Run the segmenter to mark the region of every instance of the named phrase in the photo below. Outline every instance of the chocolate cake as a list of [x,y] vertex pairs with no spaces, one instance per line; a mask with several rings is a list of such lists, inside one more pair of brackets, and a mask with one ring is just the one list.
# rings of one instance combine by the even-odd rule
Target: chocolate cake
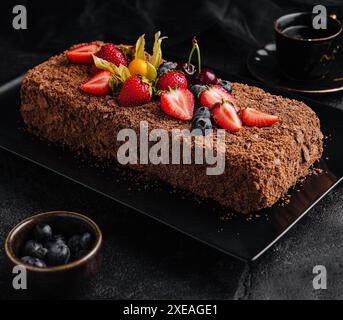
[[[158,165],[148,164],[129,164],[131,168],[142,171],[152,177],[166,181],[173,186],[188,190],[201,197],[213,199],[223,205],[242,213],[247,213],[269,207],[279,200],[298,179],[307,175],[312,164],[321,157],[323,149],[322,135],[319,120],[312,109],[299,101],[272,95],[256,87],[233,82],[233,95],[239,106],[248,107],[278,116],[281,121],[271,126],[262,128],[245,126],[238,132],[226,131],[225,136],[225,172],[220,175],[206,175],[207,165],[189,164],[162,164]],[[79,89],[80,84],[89,78],[89,66],[71,64],[64,53],[53,57],[28,72],[21,86],[21,103],[20,111],[24,121],[31,132],[49,141],[62,143],[77,151],[85,151],[100,159],[116,159],[120,144],[116,138],[120,129],[132,128],[139,134],[140,121],[147,121],[150,130],[160,128],[171,130],[176,128],[189,130],[191,121],[182,121],[171,117],[162,111],[158,100],[137,107],[120,107],[114,95],[93,96],[83,92]]]

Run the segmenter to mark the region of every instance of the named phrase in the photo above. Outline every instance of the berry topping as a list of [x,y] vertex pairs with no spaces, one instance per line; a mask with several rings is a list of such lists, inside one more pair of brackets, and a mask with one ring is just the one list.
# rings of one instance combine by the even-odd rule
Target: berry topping
[[179,63],[178,65],[178,69],[179,69],[186,75],[187,79],[191,79],[196,72],[196,69],[194,65],[190,63]]
[[21,258],[21,261],[27,264],[31,265],[35,267],[42,268],[46,267],[46,265],[44,261],[38,258],[34,258],[29,256],[25,256]]
[[[102,45],[100,50],[94,55],[97,56],[97,57],[112,63],[117,66],[122,65],[127,66],[127,62],[125,57],[123,53],[116,47],[116,45],[109,43],[105,43],[107,44]],[[97,67],[93,65],[90,71],[91,74],[95,74],[101,70],[97,68]]]
[[164,73],[171,70],[175,70],[177,68],[177,64],[173,62],[168,62],[170,61],[166,62],[165,62],[160,65],[157,71],[158,76],[159,76]]
[[75,47],[65,53],[69,61],[76,64],[80,64],[89,65],[93,63],[93,54],[97,53],[100,47],[100,44],[96,43],[88,43],[90,44],[86,44]]
[[192,119],[193,115],[194,105],[194,97],[192,93],[187,89],[181,88],[173,89],[168,91],[164,91],[161,95],[161,107],[164,112],[173,117],[183,120],[188,120]]
[[235,104],[233,101],[234,100],[232,96],[224,89],[220,86],[218,85],[209,86],[206,90],[201,93],[200,98],[201,105],[205,106],[211,109],[216,103],[220,103],[224,100],[227,100]]
[[34,233],[35,233],[35,239],[39,242],[43,242],[47,241],[51,239],[53,234],[52,232],[52,228],[47,224],[39,224],[37,225],[36,225]]
[[200,107],[198,108],[197,108],[194,114],[194,119],[200,117],[205,118],[203,117],[208,118],[212,117],[211,116],[211,113],[209,109],[206,107]]
[[196,84],[194,85],[192,85],[189,89],[197,99],[199,98],[201,93],[208,88],[204,85]]
[[203,68],[201,72],[200,73],[196,73],[193,78],[193,83],[201,84],[206,85],[213,84],[217,84],[218,80],[213,70],[207,68]]
[[218,82],[218,86],[219,85],[225,89],[228,93],[231,93],[232,91],[232,86],[230,82],[226,80],[221,80]]
[[46,260],[48,265],[51,266],[60,265],[68,263],[70,258],[70,251],[67,245],[59,243],[57,243],[52,246],[49,249],[46,255]]
[[249,107],[241,111],[243,123],[244,122],[247,126],[256,126],[260,127],[269,126],[279,121],[279,119],[277,116],[264,113],[255,109]]
[[45,256],[47,252],[47,249],[42,246],[43,245],[33,240],[28,240],[30,241],[27,241],[24,247],[23,252],[25,256],[29,256],[35,258],[43,259]]
[[109,82],[113,74],[109,71],[101,71],[93,76],[93,77],[84,83],[80,85],[80,89],[85,92],[90,94],[102,96],[108,94],[110,91]]
[[[201,59],[200,48],[197,41],[195,37],[193,37],[192,42],[192,48],[188,58],[188,62],[179,65],[179,67],[186,75],[191,83],[196,84],[201,84],[206,85],[217,84],[218,80],[216,75],[212,69],[206,68],[202,68],[201,63]],[[198,70],[191,64],[191,60],[193,55],[195,51],[197,52]]]
[[147,80],[138,76],[132,76],[127,78],[123,85],[118,97],[119,104],[124,107],[137,106],[142,105],[147,103],[151,100],[152,96],[152,88]]
[[227,101],[223,101],[225,102],[215,104],[211,111],[212,113],[213,118],[218,125],[220,127],[227,130],[234,131],[238,131],[241,129],[242,125],[241,119],[239,117],[236,111],[234,105]]
[[[200,129],[202,134],[207,134],[207,130],[212,129],[211,114],[210,110],[208,108],[204,107],[200,107],[195,111],[192,124],[192,130],[199,129]],[[199,133],[196,131],[192,133]]]
[[199,129],[204,133],[206,133],[206,130],[212,129],[212,123],[210,118],[206,117],[198,117],[194,119],[192,123],[192,130]]
[[115,45],[110,43],[105,43],[101,48],[95,55],[100,58],[110,62],[118,66],[121,64],[125,66],[127,66],[127,62],[124,55]]
[[187,89],[188,84],[185,75],[179,72],[173,70],[164,73],[160,76],[157,82],[156,87],[157,90],[163,90],[161,91],[167,90],[171,87],[173,89],[177,87]]

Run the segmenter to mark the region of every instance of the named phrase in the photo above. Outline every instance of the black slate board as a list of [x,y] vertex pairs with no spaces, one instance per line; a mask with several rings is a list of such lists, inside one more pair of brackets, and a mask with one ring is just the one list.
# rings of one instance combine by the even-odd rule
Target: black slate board
[[[0,87],[0,147],[65,177],[149,216],[206,244],[242,260],[247,261],[255,260],[279,239],[325,195],[342,180],[343,172],[343,150],[340,145],[343,140],[343,128],[340,123],[343,118],[343,111],[326,106],[307,99],[300,98],[314,109],[320,118],[323,132],[326,136],[324,155],[321,161],[317,166],[323,169],[323,174],[309,176],[300,187],[300,191],[290,189],[291,201],[286,205],[282,206],[278,203],[269,209],[258,212],[259,216],[247,221],[246,216],[236,215],[229,220],[221,219],[230,211],[211,201],[197,201],[194,197],[183,192],[175,192],[166,184],[157,182],[150,188],[137,187],[141,178],[141,174],[118,166],[100,168],[78,158],[66,148],[49,144],[39,140],[26,133],[18,109],[20,103],[19,90],[22,77],[18,78]],[[229,75],[220,75],[224,78],[236,81],[250,83],[252,82]]]

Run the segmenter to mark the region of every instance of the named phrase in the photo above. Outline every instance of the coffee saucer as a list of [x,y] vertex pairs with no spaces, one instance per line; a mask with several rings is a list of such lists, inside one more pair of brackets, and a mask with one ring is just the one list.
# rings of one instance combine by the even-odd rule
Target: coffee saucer
[[322,94],[343,91],[343,61],[342,57],[337,56],[334,68],[329,75],[322,78],[314,80],[292,80],[283,75],[280,70],[277,60],[276,53],[276,47],[275,43],[269,43],[262,48],[255,51],[250,54],[247,60],[247,65],[248,69],[253,76],[267,85],[278,89],[301,93],[316,94]]

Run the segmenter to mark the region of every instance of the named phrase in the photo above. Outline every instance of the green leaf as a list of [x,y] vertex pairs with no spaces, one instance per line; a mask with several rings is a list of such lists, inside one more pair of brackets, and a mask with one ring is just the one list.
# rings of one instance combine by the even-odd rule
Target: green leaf
[[129,69],[125,66],[121,64],[118,67],[114,65],[114,73],[119,77],[121,82],[127,81],[125,80],[131,76]]
[[113,75],[110,81],[110,87],[114,92],[114,87],[125,81],[127,78],[131,76],[129,69],[125,66],[121,64],[118,66],[112,63],[100,58],[93,55],[93,59],[96,67],[103,70],[107,70],[111,72]]
[[109,86],[111,90],[113,93],[117,91],[117,88],[120,84],[121,83],[115,75],[113,75],[109,81]]
[[138,38],[138,39],[136,43],[135,50],[135,58],[139,58],[140,59],[145,60],[145,33]]
[[103,59],[100,58],[94,55],[93,54],[93,58],[95,66],[100,69],[109,71],[113,73],[115,72],[114,69],[116,66],[112,63]]
[[153,54],[151,58],[151,62],[155,69],[159,69],[158,68],[162,62],[162,55],[161,44],[163,40],[167,38],[168,37],[161,37],[161,33],[159,30],[156,34],[155,32],[155,39],[153,47]]
[[132,60],[135,54],[135,47],[132,45],[126,45],[120,44],[115,46],[123,53],[127,60]]

